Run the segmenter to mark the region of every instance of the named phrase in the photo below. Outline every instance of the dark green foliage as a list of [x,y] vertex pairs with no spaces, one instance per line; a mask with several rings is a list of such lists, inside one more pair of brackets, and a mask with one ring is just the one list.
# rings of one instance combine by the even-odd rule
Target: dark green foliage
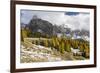
[[37,39],[36,41],[36,45],[39,45],[39,41]]
[[42,41],[40,41],[40,45],[45,46],[44,44],[46,44]]

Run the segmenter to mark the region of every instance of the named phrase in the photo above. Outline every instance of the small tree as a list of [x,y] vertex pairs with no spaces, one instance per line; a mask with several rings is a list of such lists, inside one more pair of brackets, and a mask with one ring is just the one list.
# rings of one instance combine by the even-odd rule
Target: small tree
[[64,47],[65,51],[70,52],[71,52],[71,46],[69,42],[67,40],[65,43],[65,49]]
[[70,44],[66,44],[65,51],[70,52],[71,52],[71,48]]
[[80,49],[81,52],[85,51],[84,50],[84,48],[82,44],[81,44],[79,49]]
[[26,29],[21,29],[21,39],[23,42],[25,37],[26,39],[28,32]]
[[64,43],[62,42],[60,46],[60,52],[63,53],[64,53]]
[[54,48],[56,45],[55,40],[56,39],[52,38],[52,43]]
[[84,50],[86,59],[87,58],[89,58],[90,54],[90,50],[88,46],[85,45],[85,49]]
[[46,48],[47,46],[48,48],[48,40],[44,40]]

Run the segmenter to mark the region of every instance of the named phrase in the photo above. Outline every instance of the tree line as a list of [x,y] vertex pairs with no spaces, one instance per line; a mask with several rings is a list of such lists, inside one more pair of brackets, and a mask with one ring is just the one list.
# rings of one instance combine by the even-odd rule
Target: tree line
[[[90,52],[89,42],[85,41],[81,39],[80,40],[70,39],[65,38],[61,37],[63,38],[59,38],[56,36],[51,36],[44,34],[46,35],[42,35],[42,34],[38,32],[34,33],[31,32],[27,29],[21,29],[21,41],[24,41],[24,38],[29,37],[35,37],[39,38],[42,37],[48,39],[46,40],[35,40],[31,43],[38,45],[41,45],[47,47],[52,47],[50,48],[55,49],[61,53],[67,52],[71,52],[71,48],[78,49],[82,52],[83,52],[82,56],[88,58],[89,58]],[[48,40],[49,39],[51,40]]]

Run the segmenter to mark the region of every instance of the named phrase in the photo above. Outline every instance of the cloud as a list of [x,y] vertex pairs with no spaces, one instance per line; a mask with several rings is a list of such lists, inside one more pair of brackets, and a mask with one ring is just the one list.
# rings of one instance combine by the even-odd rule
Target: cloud
[[60,25],[64,24],[71,28],[73,30],[78,29],[82,30],[80,29],[89,30],[90,22],[90,18],[89,13],[82,13],[84,12],[77,13],[77,14],[72,12],[72,13],[67,12],[67,15],[66,12],[55,12],[51,11],[53,12],[49,11],[35,11],[25,10],[21,10],[21,15],[22,13],[21,18],[21,22],[28,24],[34,15],[36,15],[40,18],[44,20],[46,20],[53,24]]
[[89,28],[90,24],[90,18],[89,14],[80,13],[80,14],[73,16],[68,16],[67,14],[66,19],[66,23],[65,21],[66,25],[67,25],[74,30],[74,29],[78,29],[82,30],[80,29],[89,30],[90,26]]

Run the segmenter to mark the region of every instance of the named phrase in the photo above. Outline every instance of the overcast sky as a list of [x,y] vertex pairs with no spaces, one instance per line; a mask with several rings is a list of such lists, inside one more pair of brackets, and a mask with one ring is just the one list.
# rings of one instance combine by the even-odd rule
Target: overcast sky
[[78,29],[79,29],[89,30],[90,22],[90,14],[89,13],[79,12],[60,12],[46,11],[36,11],[32,10],[34,11],[28,10],[21,10],[21,23],[23,23],[28,24],[34,15],[36,15],[40,18],[44,20],[46,20],[53,24],[60,25],[65,24],[66,25],[73,30]]

